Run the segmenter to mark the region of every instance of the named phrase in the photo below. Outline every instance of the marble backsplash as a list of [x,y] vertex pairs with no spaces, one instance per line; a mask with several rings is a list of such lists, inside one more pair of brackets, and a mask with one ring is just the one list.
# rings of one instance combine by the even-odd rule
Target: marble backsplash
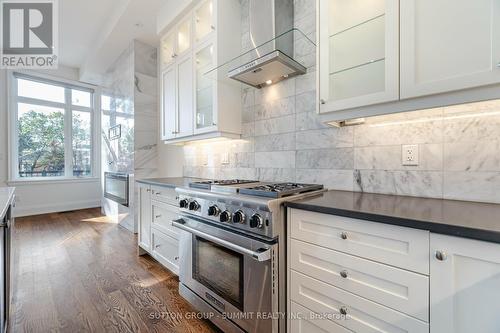
[[[332,128],[320,122],[315,112],[315,54],[303,54],[301,49],[296,47],[296,55],[306,60],[309,73],[262,89],[242,88],[243,117],[243,138],[239,140],[191,144],[184,147],[184,175],[191,177],[218,178],[244,178],[268,181],[290,181],[320,183],[331,189],[490,202],[500,202],[500,101],[489,101],[368,118],[364,124],[350,127]],[[315,0],[295,0],[295,25],[307,34],[311,39],[315,40]],[[420,162],[418,166],[402,166],[402,144],[419,144]],[[248,42],[248,32],[244,31],[242,39],[243,48]],[[247,26],[247,16],[245,10],[242,16],[243,26]],[[242,0],[243,9],[247,7],[247,0]],[[228,163],[223,163],[226,153],[229,157]]]

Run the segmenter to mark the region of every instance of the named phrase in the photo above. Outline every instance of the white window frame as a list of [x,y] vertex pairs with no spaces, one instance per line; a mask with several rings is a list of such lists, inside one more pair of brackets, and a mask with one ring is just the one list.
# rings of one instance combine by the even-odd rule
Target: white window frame
[[[8,89],[9,107],[8,118],[9,140],[8,144],[9,156],[9,184],[22,183],[37,183],[79,181],[94,181],[99,178],[100,172],[100,153],[99,155],[100,140],[98,130],[100,126],[99,108],[100,104],[99,97],[101,92],[95,86],[79,82],[37,73],[35,74],[24,71],[8,71]],[[65,125],[64,129],[65,145],[65,176],[47,177],[19,177],[18,162],[18,104],[19,102],[57,108],[65,110]],[[73,176],[72,127],[72,111],[79,111],[90,112],[91,116],[91,169],[92,171],[90,176]],[[61,103],[20,96],[18,96],[18,88],[17,79],[24,79],[42,83],[51,84],[65,88],[65,102]],[[70,89],[75,89],[89,92],[92,94],[91,103],[91,107],[85,107],[72,105]]]

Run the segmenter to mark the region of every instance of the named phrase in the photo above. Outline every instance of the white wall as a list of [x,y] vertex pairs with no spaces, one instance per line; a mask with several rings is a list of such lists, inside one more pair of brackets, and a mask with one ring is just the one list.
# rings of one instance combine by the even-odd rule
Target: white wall
[[[58,182],[46,182],[21,184],[18,182],[12,183],[8,183],[8,145],[7,135],[8,131],[7,122],[8,103],[7,98],[7,70],[0,70],[0,186],[5,186],[7,185],[16,187],[17,205],[15,215],[20,216],[33,215],[46,213],[95,207],[100,206],[100,182],[99,178],[88,180],[81,180]],[[79,74],[77,69],[66,67],[60,65],[58,70],[48,70],[33,72],[33,74],[40,73],[52,76],[77,81]]]
[[180,14],[190,6],[193,2],[193,0],[167,0],[164,5],[159,11],[157,17],[157,31],[159,35],[164,29],[168,27],[171,22]]

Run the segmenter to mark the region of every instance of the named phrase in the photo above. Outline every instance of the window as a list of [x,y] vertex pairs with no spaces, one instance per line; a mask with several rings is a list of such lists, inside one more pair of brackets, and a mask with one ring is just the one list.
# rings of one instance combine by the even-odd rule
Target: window
[[94,156],[93,146],[94,130],[93,122],[94,116],[94,93],[92,89],[67,84],[28,76],[14,72],[12,88],[12,111],[13,115],[11,124],[13,137],[11,150],[12,154],[12,179],[42,179],[50,177],[68,178],[75,177],[88,177],[93,176]]

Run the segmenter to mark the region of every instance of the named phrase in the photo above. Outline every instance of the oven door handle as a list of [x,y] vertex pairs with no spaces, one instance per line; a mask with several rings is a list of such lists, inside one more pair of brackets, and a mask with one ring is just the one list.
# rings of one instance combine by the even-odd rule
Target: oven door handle
[[271,259],[271,249],[266,249],[260,252],[253,251],[246,248],[216,237],[191,227],[187,226],[185,221],[182,219],[172,220],[172,225],[180,229],[195,235],[201,237],[214,243],[244,255],[247,255],[260,262],[267,261]]

